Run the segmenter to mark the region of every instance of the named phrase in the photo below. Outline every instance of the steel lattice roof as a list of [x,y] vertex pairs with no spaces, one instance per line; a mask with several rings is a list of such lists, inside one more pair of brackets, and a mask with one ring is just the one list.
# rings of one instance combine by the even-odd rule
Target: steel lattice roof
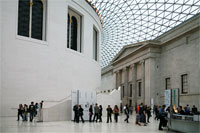
[[101,66],[103,67],[107,66],[112,59],[123,46],[134,43],[147,40],[151,40],[155,38],[168,31],[174,27],[190,18],[196,14],[200,12],[200,0],[89,0],[93,6],[97,8],[98,11],[101,16],[103,23],[103,27],[101,47],[102,47],[101,52]]

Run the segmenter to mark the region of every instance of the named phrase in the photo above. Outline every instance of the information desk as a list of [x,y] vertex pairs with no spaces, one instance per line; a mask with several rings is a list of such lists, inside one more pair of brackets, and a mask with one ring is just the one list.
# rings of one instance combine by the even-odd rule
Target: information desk
[[185,115],[181,115],[173,114],[171,120],[169,117],[168,120],[168,126],[170,130],[182,132],[187,133],[200,133],[200,116],[198,115],[191,116]]

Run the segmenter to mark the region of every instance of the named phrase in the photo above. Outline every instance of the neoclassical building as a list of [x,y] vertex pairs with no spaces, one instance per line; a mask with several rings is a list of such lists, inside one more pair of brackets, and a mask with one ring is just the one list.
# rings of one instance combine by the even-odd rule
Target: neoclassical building
[[123,106],[126,104],[133,106],[137,105],[143,102],[148,105],[157,104],[164,104],[164,94],[165,90],[177,88],[179,89],[179,100],[180,105],[185,106],[189,104],[190,106],[195,105],[199,108],[200,92],[199,84],[200,74],[200,33],[199,24],[200,18],[199,14],[190,19],[158,37],[153,40],[146,41],[128,45],[123,47],[117,55],[113,59],[108,67],[102,69],[102,83],[100,92],[103,92],[108,90],[119,89],[121,90],[121,105]]
[[[100,47],[102,27],[101,20],[97,11],[90,3],[84,0],[59,0],[59,3],[55,0],[1,0],[0,3],[0,80],[0,109],[1,113],[0,116],[16,116],[16,112],[19,104],[30,104],[30,101],[39,102],[43,99],[46,103],[43,105],[51,104],[51,101],[54,105],[68,99],[71,94],[71,90],[78,89],[97,90],[100,86],[100,77],[101,73],[100,60]],[[64,113],[67,111],[60,110]],[[71,110],[70,105],[68,110]]]

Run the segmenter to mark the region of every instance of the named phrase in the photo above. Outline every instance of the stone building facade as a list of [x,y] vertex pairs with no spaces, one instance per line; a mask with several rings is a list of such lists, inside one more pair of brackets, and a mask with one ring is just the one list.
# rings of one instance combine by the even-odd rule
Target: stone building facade
[[[102,70],[102,90],[115,88],[116,89],[120,88],[121,92],[121,105],[123,106],[126,104],[133,106],[140,104],[142,102],[148,105],[154,104],[158,104],[160,105],[164,103],[164,90],[170,89],[179,88],[179,100],[180,105],[184,106],[188,103],[190,106],[195,105],[199,108],[200,92],[200,87],[199,83],[200,75],[200,45],[199,41],[200,35],[199,24],[200,20],[200,16],[196,14],[196,16],[174,28],[164,34],[153,40],[146,41],[124,46],[111,62],[110,65]],[[105,85],[110,82],[109,86]]]

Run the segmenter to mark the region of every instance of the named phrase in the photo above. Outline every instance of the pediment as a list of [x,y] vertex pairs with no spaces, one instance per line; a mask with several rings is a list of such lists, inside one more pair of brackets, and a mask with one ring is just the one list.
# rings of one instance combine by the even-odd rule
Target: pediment
[[126,45],[128,46],[124,46],[112,61],[112,62],[116,62],[115,61],[125,57],[130,54],[134,51],[139,47],[143,45]]

